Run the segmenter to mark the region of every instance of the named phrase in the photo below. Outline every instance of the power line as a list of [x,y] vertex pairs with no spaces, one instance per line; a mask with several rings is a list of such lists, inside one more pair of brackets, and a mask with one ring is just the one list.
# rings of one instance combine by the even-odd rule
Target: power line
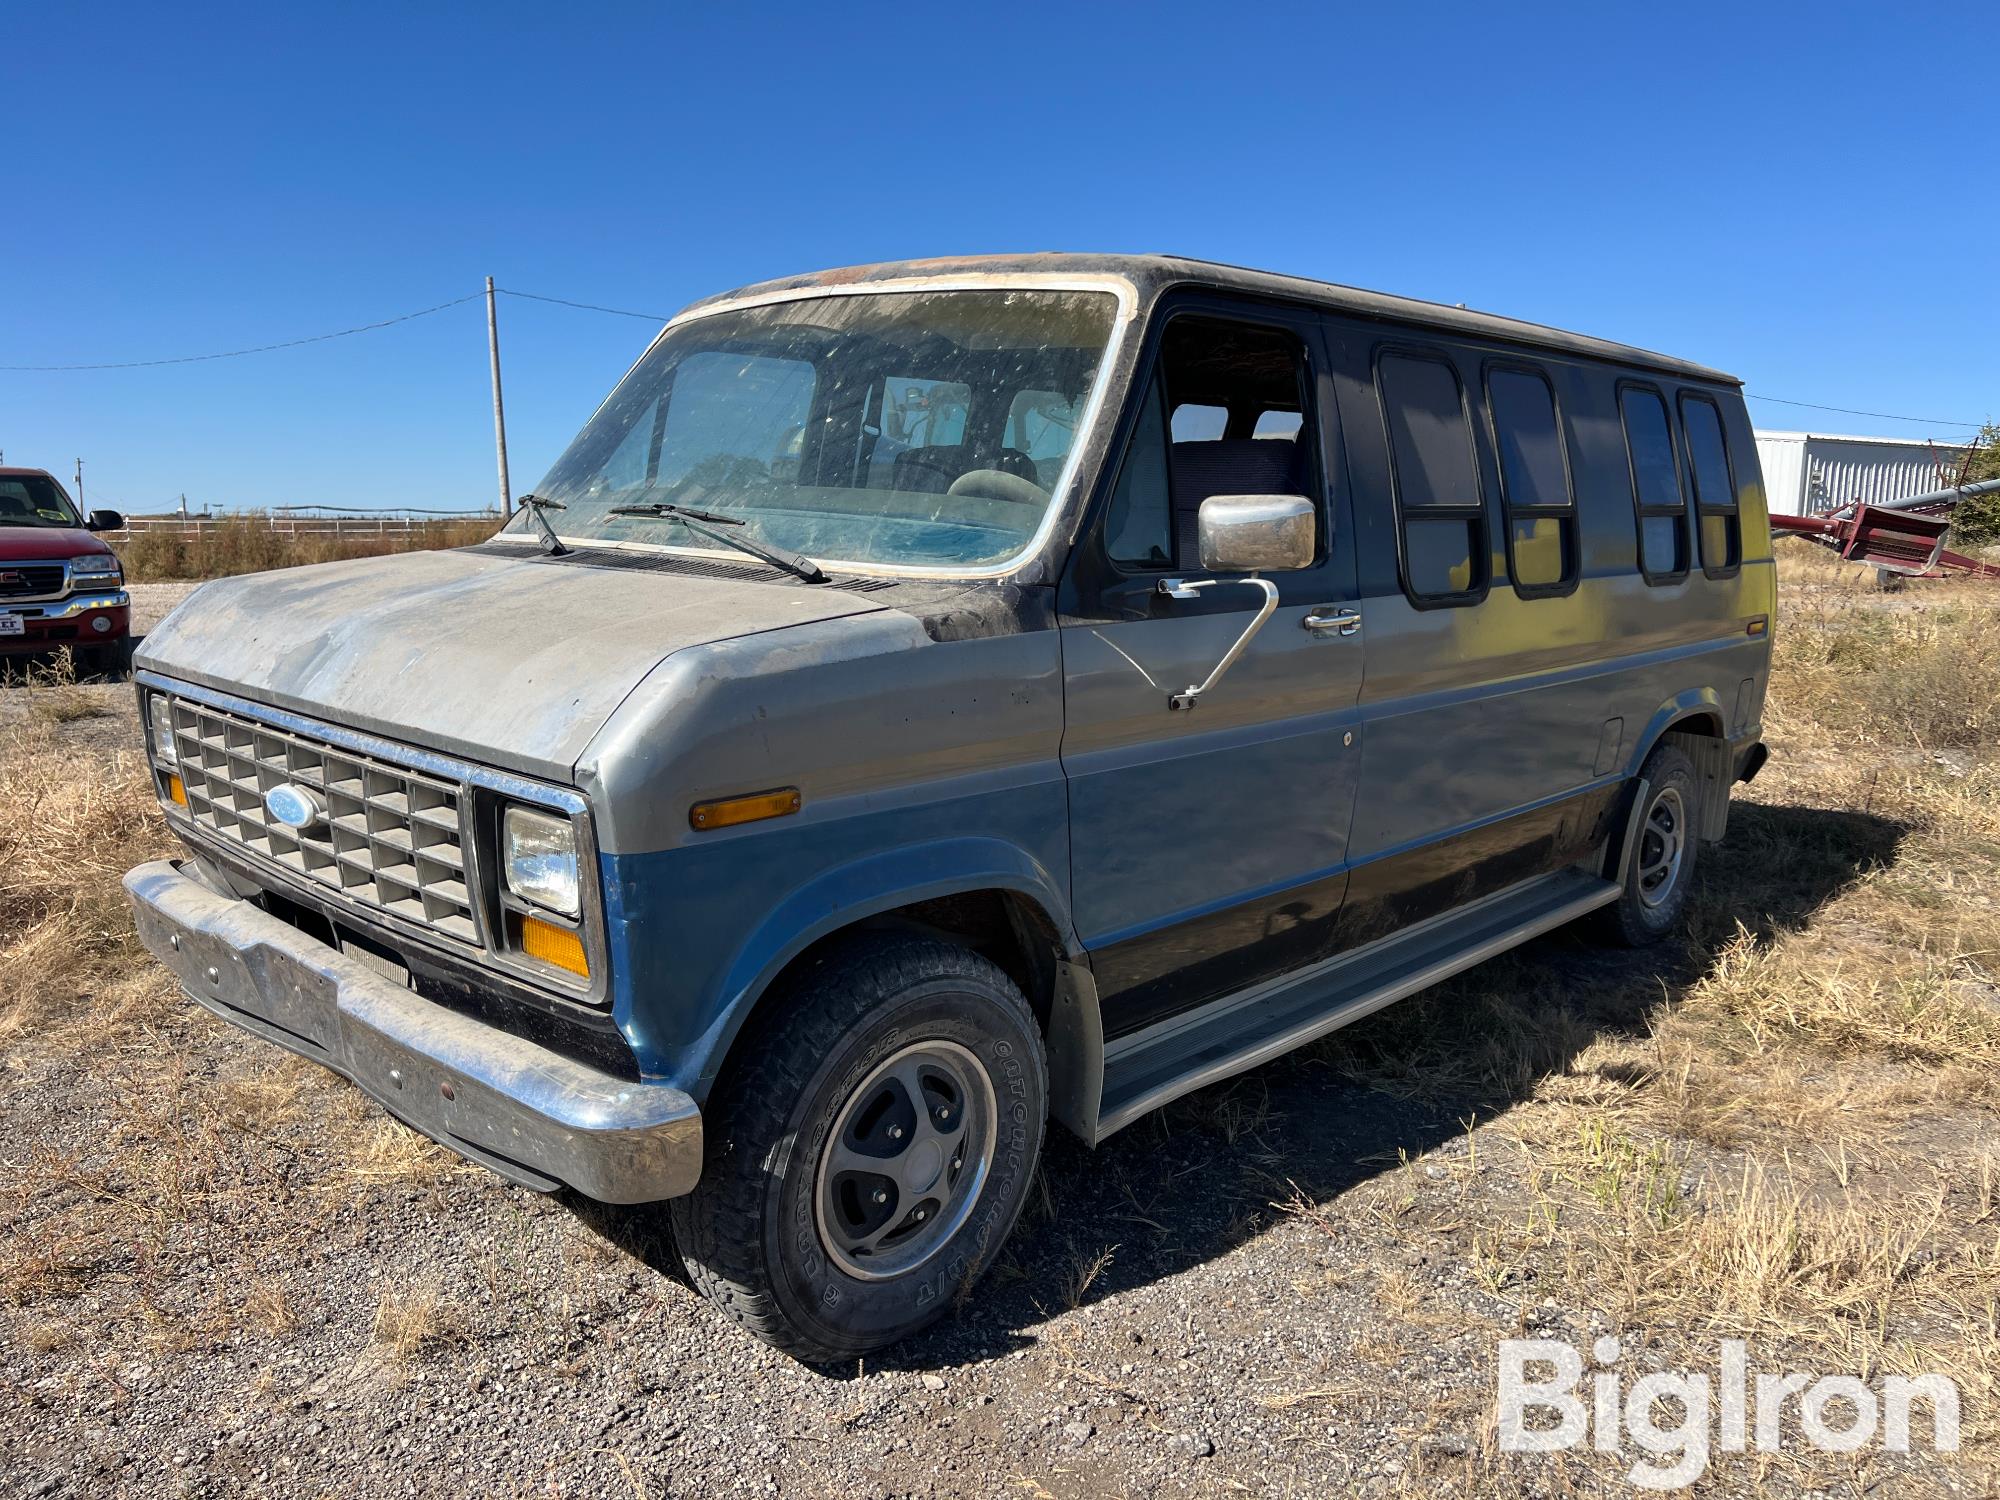
[[[147,368],[219,360],[277,351],[378,330],[431,315],[476,300],[484,294],[477,292],[423,309],[351,328],[248,348],[200,355],[146,360],[92,363],[26,365],[0,365],[0,372],[52,372]],[[1985,423],[1892,414],[1806,402],[1745,391],[1750,399],[1799,408],[1973,432],[1984,427]],[[664,323],[668,315],[623,309],[509,288],[495,288],[504,295],[577,309]]]
[[573,301],[567,299],[511,289],[502,287],[496,289],[505,295],[550,303],[574,308],[642,319],[657,323],[663,323],[668,320],[666,315],[632,311]]
[[1916,417],[1829,406],[1746,392],[1746,396],[1756,400],[1836,413],[1915,423],[1934,427],[1963,429],[1968,431],[1980,429],[1987,424],[1980,422]]
[[29,372],[76,371],[140,368],[218,360],[268,352],[336,339],[377,330],[430,315],[479,298],[484,293],[475,293],[414,312],[342,330],[238,350],[199,355],[147,360],[99,363],[0,366],[0,370]]

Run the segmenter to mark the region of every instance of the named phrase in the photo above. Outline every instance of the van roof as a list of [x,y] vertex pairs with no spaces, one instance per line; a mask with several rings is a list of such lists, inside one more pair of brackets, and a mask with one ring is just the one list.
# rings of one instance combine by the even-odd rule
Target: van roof
[[1627,345],[1489,313],[1304,278],[1167,255],[1043,253],[949,257],[884,262],[820,271],[758,283],[694,303],[689,311],[738,298],[799,289],[834,289],[858,283],[938,276],[1021,275],[1111,275],[1130,281],[1145,300],[1172,286],[1204,286],[1329,308],[1367,318],[1446,329],[1471,336],[1529,345],[1557,352],[1648,368],[1706,382],[1740,386],[1740,380],[1719,370]]

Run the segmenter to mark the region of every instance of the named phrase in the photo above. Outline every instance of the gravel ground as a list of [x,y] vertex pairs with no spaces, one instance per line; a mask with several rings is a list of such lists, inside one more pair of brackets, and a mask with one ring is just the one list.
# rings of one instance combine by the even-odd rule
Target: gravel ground
[[[1636,1455],[1498,1453],[1493,1431],[1495,1345],[1503,1337],[1626,1338],[1626,1370],[1712,1367],[1715,1335],[1698,1315],[1679,1328],[1632,1328],[1577,1295],[1557,1263],[1493,1251],[1560,1188],[1556,1178],[1525,1164],[1513,1131],[1543,1076],[1525,1078],[1497,1108],[1361,1066],[1386,1019],[1173,1106],[1090,1153],[1057,1129],[1025,1220],[991,1274],[943,1325],[882,1357],[833,1371],[804,1368],[730,1328],[679,1280],[661,1214],[526,1193],[462,1163],[385,1118],[342,1081],[216,1022],[168,990],[155,971],[76,1002],[106,1022],[59,1048],[8,1038],[0,1126],[0,1495],[1012,1496],[1630,1493],[1620,1475]],[[1815,1468],[1784,1458],[1719,1460],[1709,1493],[1991,1494],[1991,1469],[1938,1470],[1874,1455]],[[1456,1006],[1481,985],[1673,994],[1694,978],[1644,956],[1608,957],[1565,932],[1487,966],[1447,997]],[[62,723],[83,764],[136,775],[131,690],[104,685],[92,710]],[[1646,1010],[1579,1021],[1566,1058],[1604,1026],[1643,1036]],[[1686,1193],[1737,1163],[1721,1151],[1687,1161]],[[144,619],[157,619],[187,586],[134,588]],[[0,692],[0,724],[31,709],[20,687]]]

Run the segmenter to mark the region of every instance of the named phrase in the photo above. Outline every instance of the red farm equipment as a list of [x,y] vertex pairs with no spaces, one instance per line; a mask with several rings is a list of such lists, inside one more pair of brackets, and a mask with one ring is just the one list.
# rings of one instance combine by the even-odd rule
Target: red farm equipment
[[2000,479],[1934,491],[1902,500],[1873,504],[1856,503],[1819,516],[1772,515],[1769,519],[1775,535],[1799,535],[1834,550],[1845,560],[1873,567],[1883,574],[1934,578],[1952,573],[2000,581],[2000,566],[1948,550],[1944,544],[1951,525],[1950,514],[1963,500],[2000,492]]

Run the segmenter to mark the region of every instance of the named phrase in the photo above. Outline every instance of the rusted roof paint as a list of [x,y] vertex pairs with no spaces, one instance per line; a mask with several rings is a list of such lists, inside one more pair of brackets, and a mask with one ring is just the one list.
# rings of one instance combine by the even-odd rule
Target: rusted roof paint
[[1113,276],[1133,286],[1142,310],[1171,287],[1205,287],[1319,307],[1386,322],[1432,327],[1580,356],[1614,360],[1708,382],[1740,386],[1740,380],[1714,368],[1621,343],[1499,315],[1311,279],[1172,256],[1039,252],[1009,255],[935,257],[834,268],[760,282],[697,301],[682,316],[740,300],[798,291],[937,277],[978,278]]

